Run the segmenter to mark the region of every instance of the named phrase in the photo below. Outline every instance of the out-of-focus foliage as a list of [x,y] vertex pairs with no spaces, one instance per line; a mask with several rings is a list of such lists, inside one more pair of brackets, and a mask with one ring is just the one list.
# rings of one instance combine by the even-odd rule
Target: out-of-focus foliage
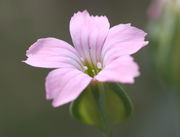
[[149,26],[149,30],[150,34],[149,36],[151,39],[152,45],[154,49],[155,55],[154,60],[155,58],[157,69],[158,67],[158,72],[162,77],[163,81],[164,81],[173,87],[180,88],[180,0],[156,0],[152,5],[150,10],[151,14],[151,20]]

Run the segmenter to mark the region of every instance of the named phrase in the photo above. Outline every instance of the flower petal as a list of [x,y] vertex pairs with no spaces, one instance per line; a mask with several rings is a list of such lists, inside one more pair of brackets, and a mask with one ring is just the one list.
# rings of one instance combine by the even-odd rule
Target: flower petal
[[117,25],[111,28],[109,32],[106,40],[102,50],[102,55],[103,61],[106,65],[107,64],[109,63],[120,56],[125,55],[130,55],[136,52],[143,47],[149,43],[146,41],[144,41],[146,34],[145,32],[135,27],[133,27],[129,24],[119,24],[121,25]]
[[57,69],[50,72],[47,77],[46,80],[45,87],[46,85],[46,98],[49,99],[53,99],[53,106],[56,107],[57,107],[72,101],[76,99],[80,94],[87,86],[91,81],[93,79],[86,74],[76,69],[70,68],[60,68],[62,69]]
[[42,38],[44,39],[40,39],[36,42],[28,49],[26,53],[27,57],[28,57],[26,61],[23,61],[26,63],[33,66],[37,67],[52,68],[71,67],[75,67],[79,69],[81,68],[81,62],[76,51],[72,46],[65,42],[61,40],[53,38]]
[[81,56],[84,60],[88,60],[90,62],[94,64],[96,64],[98,59],[100,59],[100,55],[102,48],[103,45],[108,33],[110,25],[108,20],[107,17],[103,16],[90,16],[88,12],[85,10],[86,11],[76,13],[71,19],[70,22],[70,31],[72,39],[73,42],[75,47],[78,51]]
[[101,82],[112,82],[129,83],[134,83],[134,78],[138,76],[139,76],[138,65],[134,62],[132,57],[130,56],[123,56],[121,57],[120,57],[108,65],[96,76],[95,75],[95,79]]

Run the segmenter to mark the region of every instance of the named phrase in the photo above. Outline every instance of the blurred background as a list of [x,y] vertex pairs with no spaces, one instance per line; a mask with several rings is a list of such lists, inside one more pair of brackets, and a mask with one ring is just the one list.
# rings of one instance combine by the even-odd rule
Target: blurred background
[[[25,59],[25,53],[28,47],[39,38],[51,37],[55,37],[66,41],[72,44],[69,32],[69,21],[71,17],[76,11],[87,9],[92,15],[106,15],[109,19],[111,26],[122,23],[133,23],[131,24],[148,32],[149,19],[148,18],[147,10],[152,0],[76,0],[72,1],[64,0],[0,0],[0,80],[0,137],[101,137],[101,132],[93,127],[85,126],[78,121],[71,118],[68,109],[68,105],[54,109],[51,105],[51,101],[46,101],[45,96],[44,81],[47,73],[51,70],[31,67],[21,62],[21,61]],[[141,68],[141,76],[136,79],[136,83],[133,85],[126,85],[126,89],[134,104],[134,113],[130,119],[114,127],[113,132],[115,137],[180,137],[180,113],[178,113],[178,98],[176,92],[171,92],[157,75],[156,67],[153,62],[154,55],[151,47],[154,43],[150,42],[149,46],[134,55]]]

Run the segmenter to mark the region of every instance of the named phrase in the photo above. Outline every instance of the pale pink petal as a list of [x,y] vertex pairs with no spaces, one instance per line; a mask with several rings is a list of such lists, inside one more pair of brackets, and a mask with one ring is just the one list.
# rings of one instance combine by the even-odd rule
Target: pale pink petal
[[135,27],[133,27],[129,24],[121,24],[111,28],[108,34],[107,38],[103,47],[102,52],[103,63],[105,63],[107,64],[111,62],[115,59],[123,55],[130,55],[136,52],[143,47],[149,43],[146,41],[144,41],[146,34],[145,32]]
[[62,69],[57,69],[49,73],[46,79],[46,84],[45,82],[46,88],[46,98],[49,99],[53,99],[53,106],[56,107],[57,107],[72,101],[76,99],[81,93],[88,85],[91,81],[93,79],[86,74],[76,69],[68,68],[60,68]]
[[95,79],[101,82],[112,82],[129,83],[134,83],[134,78],[138,76],[139,76],[138,65],[134,62],[132,57],[130,56],[122,56],[115,60],[104,68],[94,79]]
[[53,38],[42,38],[44,39],[40,39],[36,42],[27,50],[26,55],[28,57],[26,61],[23,61],[26,63],[33,66],[37,67],[52,68],[71,67],[75,67],[79,69],[81,68],[81,62],[76,51],[72,46],[65,42],[61,40]]
[[96,64],[98,59],[100,59],[100,55],[102,48],[103,45],[109,30],[110,25],[108,20],[107,17],[103,16],[90,16],[88,12],[85,10],[86,11],[76,13],[71,19],[70,22],[70,31],[72,39],[73,42],[75,47],[78,51],[82,58],[84,58],[84,60],[87,60],[92,63]]

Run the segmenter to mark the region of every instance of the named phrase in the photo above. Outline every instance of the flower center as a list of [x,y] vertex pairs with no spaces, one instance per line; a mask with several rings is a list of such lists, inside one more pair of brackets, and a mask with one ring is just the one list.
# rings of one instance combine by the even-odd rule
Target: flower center
[[102,69],[103,67],[101,62],[97,62],[96,65],[92,64],[88,63],[90,62],[84,61],[83,64],[84,65],[83,68],[83,72],[87,74],[92,77],[93,77],[99,73]]

